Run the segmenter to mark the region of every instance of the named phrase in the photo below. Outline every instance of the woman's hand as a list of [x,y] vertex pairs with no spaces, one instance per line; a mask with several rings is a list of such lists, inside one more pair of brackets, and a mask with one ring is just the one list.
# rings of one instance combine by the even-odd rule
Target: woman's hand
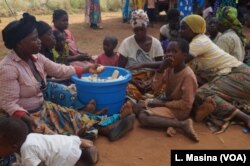
[[100,74],[98,73],[104,72],[102,71],[106,68],[104,66],[97,64],[91,64],[86,67],[76,65],[74,66],[76,73],[76,75],[79,77],[77,78],[81,78],[83,73]]
[[98,64],[94,64],[88,67],[88,72],[92,74],[98,74],[104,71],[105,67],[101,65]]

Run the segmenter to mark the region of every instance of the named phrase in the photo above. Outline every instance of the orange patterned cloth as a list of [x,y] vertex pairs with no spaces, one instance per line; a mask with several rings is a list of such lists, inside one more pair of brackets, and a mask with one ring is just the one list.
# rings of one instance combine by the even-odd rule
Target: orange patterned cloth
[[129,96],[137,100],[141,100],[145,98],[144,94],[149,93],[153,94],[152,87],[153,78],[155,73],[154,71],[150,70],[142,70],[132,73],[132,79],[129,84],[127,90],[128,96]]

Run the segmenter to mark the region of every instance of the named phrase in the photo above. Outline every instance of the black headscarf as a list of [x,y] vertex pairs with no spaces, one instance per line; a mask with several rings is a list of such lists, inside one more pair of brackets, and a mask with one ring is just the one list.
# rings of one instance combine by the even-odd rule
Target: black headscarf
[[18,43],[23,39],[33,32],[36,27],[36,18],[28,13],[24,13],[22,18],[21,19],[17,21],[13,21],[6,26],[2,31],[2,35],[5,46],[9,49],[11,49],[15,48]]

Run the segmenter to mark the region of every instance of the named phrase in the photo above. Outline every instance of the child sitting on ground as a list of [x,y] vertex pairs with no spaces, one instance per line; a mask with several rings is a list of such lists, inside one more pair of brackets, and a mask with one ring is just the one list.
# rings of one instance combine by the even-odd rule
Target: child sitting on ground
[[65,10],[60,9],[54,10],[53,15],[53,25],[54,23],[53,31],[56,30],[58,30],[65,34],[65,40],[69,47],[69,54],[70,56],[83,55],[85,56],[85,60],[91,61],[92,60],[90,56],[86,53],[84,53],[78,49],[75,38],[74,37],[72,33],[68,28],[69,23],[68,22],[68,14]]
[[[67,58],[69,55],[69,48],[66,42],[65,41],[65,37],[64,33],[60,32],[62,31],[55,30],[54,32],[53,30],[53,34],[54,36],[56,41],[56,45],[55,46],[52,50],[52,51],[54,58],[55,62],[60,63],[68,64],[66,63],[68,63],[68,59]],[[74,57],[73,55],[72,57]]]
[[25,122],[18,118],[14,118],[2,118],[0,121],[0,156],[7,156],[15,153],[17,160],[17,165],[34,166],[45,166],[60,166],[65,165],[69,166],[80,165],[87,161],[91,164],[95,164],[98,160],[98,154],[97,150],[92,141],[88,140],[82,139],[76,136],[52,135],[45,135],[33,133],[29,133],[28,127]]
[[144,126],[149,127],[153,127],[168,128],[167,133],[169,136],[173,136],[175,132],[174,128],[178,128],[182,130],[186,135],[194,141],[199,141],[197,136],[193,128],[193,123],[191,119],[188,119],[191,111],[197,87],[197,81],[195,75],[190,67],[185,65],[185,57],[189,52],[189,46],[188,42],[182,39],[175,39],[170,42],[167,48],[164,61],[156,74],[154,79],[153,88],[155,89],[159,87],[164,84],[165,88],[164,98],[160,100],[161,99],[146,100],[145,105],[140,104],[134,105],[135,114],[136,113],[140,123]]
[[76,56],[71,56],[69,55],[70,51],[69,50],[69,46],[65,39],[65,34],[62,32],[58,30],[54,30],[53,33],[54,36],[56,41],[55,47],[52,50],[53,57],[54,61],[58,63],[62,63],[67,65],[71,64],[72,65],[87,66],[91,65],[94,61],[90,58],[89,60],[86,60],[86,56],[82,54],[74,55]]
[[118,62],[119,56],[117,52],[114,52],[114,50],[116,47],[118,43],[118,42],[117,38],[114,36],[106,36],[103,41],[103,47],[104,53],[103,53],[97,57],[96,62],[96,63],[107,66],[118,66]]

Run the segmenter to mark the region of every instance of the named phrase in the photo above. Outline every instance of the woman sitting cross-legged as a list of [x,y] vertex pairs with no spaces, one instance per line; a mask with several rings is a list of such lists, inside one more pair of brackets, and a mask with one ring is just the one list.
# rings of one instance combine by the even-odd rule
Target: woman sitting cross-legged
[[[43,55],[38,53],[41,47],[41,42],[38,37],[35,17],[25,13],[22,19],[10,23],[2,30],[4,45],[12,51],[0,62],[0,109],[12,116],[19,117],[28,123],[31,130],[37,132],[48,134],[72,134],[85,133],[96,123],[99,131],[108,128],[110,132],[106,135],[112,140],[116,140],[133,128],[134,116],[129,114],[116,114],[110,117],[98,117],[88,116],[69,107],[71,106],[66,107],[44,100],[43,92],[47,92],[47,85],[46,76],[49,75],[58,78],[69,78],[74,74],[80,75],[84,72],[95,71],[98,65],[95,64],[89,67],[84,68],[79,66],[68,66],[56,63],[50,60]],[[128,104],[125,104],[125,110],[127,110]],[[84,108],[80,108],[77,110],[81,110]]]
[[[154,70],[145,69],[148,67],[155,67],[154,65],[157,64],[156,66],[157,68],[161,62],[156,61],[161,61],[164,54],[162,49],[161,44],[157,39],[147,34],[147,27],[149,22],[147,14],[143,10],[139,10],[132,13],[131,24],[134,34],[124,39],[120,45],[118,49],[118,53],[120,54],[118,62],[118,66],[126,68],[132,70],[133,78],[129,86],[128,91],[129,95],[136,99],[142,99],[142,95],[143,95],[151,90],[152,77],[154,74]],[[133,92],[138,92],[136,94]]]

